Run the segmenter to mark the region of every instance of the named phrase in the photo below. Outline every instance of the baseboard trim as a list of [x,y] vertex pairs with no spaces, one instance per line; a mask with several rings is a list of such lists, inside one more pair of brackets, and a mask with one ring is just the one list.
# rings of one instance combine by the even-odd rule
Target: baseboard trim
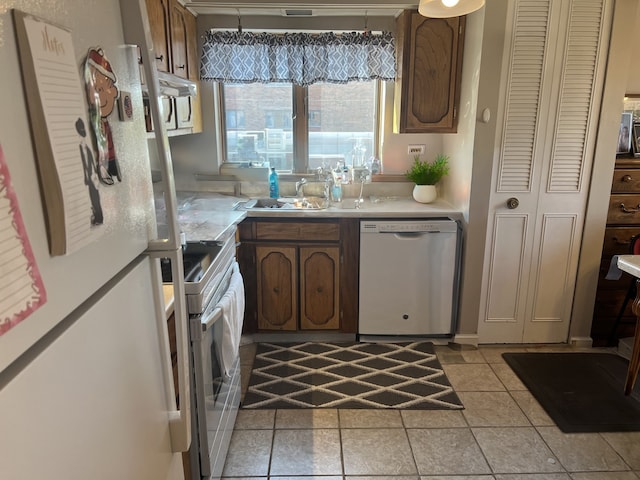
[[456,334],[453,339],[452,343],[463,345],[471,345],[477,347],[479,342],[478,335],[476,334]]
[[244,336],[241,338],[241,345],[252,343],[271,342],[276,343],[299,342],[311,342],[315,341],[322,342],[352,342],[356,341],[355,334],[339,333],[328,333],[318,332],[308,333],[290,332],[282,333],[278,332],[270,333],[262,333],[262,332]]
[[591,337],[570,337],[569,344],[574,347],[583,348],[591,348],[593,345],[593,341]]

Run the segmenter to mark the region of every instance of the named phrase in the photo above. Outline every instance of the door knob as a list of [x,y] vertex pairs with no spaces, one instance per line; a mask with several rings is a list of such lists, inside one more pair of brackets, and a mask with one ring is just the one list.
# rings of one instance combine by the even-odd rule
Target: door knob
[[519,205],[519,201],[517,198],[513,197],[507,200],[507,207],[510,209],[516,209]]

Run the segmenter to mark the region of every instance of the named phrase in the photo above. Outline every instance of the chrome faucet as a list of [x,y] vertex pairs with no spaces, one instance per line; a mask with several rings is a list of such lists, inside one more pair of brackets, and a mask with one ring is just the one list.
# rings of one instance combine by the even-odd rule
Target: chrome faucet
[[301,191],[303,186],[308,183],[306,178],[303,178],[295,184],[296,197],[300,196]]

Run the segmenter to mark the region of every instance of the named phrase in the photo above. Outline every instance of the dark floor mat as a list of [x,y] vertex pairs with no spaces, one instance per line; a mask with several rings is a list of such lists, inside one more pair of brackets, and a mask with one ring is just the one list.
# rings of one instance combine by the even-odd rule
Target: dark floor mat
[[429,342],[385,343],[339,343],[307,342],[291,344],[259,343],[249,383],[241,408],[385,408],[408,409],[462,409],[462,404],[450,384],[435,354],[433,344]]
[[640,431],[640,386],[638,382],[631,396],[624,396],[624,386],[628,365],[625,359],[616,355],[600,353],[503,353],[504,359],[563,432],[605,432]]

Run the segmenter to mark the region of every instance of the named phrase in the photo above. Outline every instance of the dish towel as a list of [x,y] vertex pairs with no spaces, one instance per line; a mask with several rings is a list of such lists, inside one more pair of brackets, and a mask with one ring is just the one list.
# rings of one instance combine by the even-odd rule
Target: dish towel
[[222,313],[223,327],[222,350],[222,362],[225,375],[229,377],[235,360],[239,352],[239,346],[243,323],[245,304],[245,299],[243,279],[236,262],[233,268],[233,272],[227,292],[223,296],[219,303]]
[[605,277],[606,280],[619,280],[621,277],[623,272],[621,271],[617,265],[618,255],[614,255],[611,259],[609,268],[607,273]]

